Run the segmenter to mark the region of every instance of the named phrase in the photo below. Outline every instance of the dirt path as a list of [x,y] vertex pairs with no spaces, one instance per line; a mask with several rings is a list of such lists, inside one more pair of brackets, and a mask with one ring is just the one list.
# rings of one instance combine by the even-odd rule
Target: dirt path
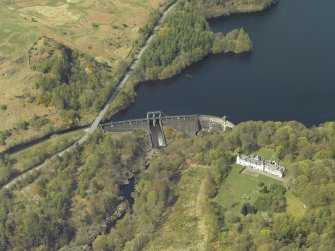
[[[99,113],[91,125],[87,130],[86,128],[86,134],[74,144],[61,152],[53,156],[53,157],[57,155],[61,157],[67,152],[71,151],[75,146],[76,144],[81,145],[86,142],[89,137],[97,128],[103,118],[110,107],[113,101],[120,92],[126,85],[127,81],[138,64],[139,60],[140,59],[150,43],[157,33],[162,23],[168,15],[174,8],[176,4],[172,4],[169,8],[165,10],[160,19],[157,23],[152,32],[152,33],[136,57],[126,73],[124,77],[115,90],[111,93],[110,97],[104,107]],[[14,178],[8,183],[1,188],[4,189],[9,189],[13,187],[18,181],[22,180],[26,177],[34,172],[39,170],[45,166],[46,166],[47,159],[43,164],[35,167],[34,168],[23,173]]]

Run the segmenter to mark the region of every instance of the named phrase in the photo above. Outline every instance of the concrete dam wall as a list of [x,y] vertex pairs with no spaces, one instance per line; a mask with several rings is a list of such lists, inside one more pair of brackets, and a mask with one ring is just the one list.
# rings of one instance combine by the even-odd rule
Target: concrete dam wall
[[226,117],[219,117],[208,115],[185,115],[167,116],[161,112],[158,111],[154,112],[147,112],[147,118],[130,120],[111,122],[99,125],[103,131],[118,132],[122,132],[136,130],[134,129],[145,130],[149,134],[151,143],[153,147],[161,147],[166,146],[166,142],[163,130],[164,127],[168,127],[182,132],[190,136],[195,136],[198,132],[202,130],[211,131],[223,131],[227,129],[225,128],[230,128],[234,127],[234,124],[227,120]]

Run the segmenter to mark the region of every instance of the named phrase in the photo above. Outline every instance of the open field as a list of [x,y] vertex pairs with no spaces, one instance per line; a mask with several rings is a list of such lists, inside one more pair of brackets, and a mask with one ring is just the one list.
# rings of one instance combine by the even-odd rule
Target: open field
[[[68,123],[54,106],[46,106],[37,100],[41,97],[41,91],[34,87],[40,73],[31,69],[28,60],[28,50],[39,37],[45,35],[71,48],[76,49],[110,65],[114,74],[119,63],[127,57],[131,51],[136,40],[139,36],[139,29],[145,25],[151,12],[159,7],[166,0],[139,0],[129,1],[115,0],[111,1],[95,0],[66,0],[59,1],[55,0],[49,1],[36,0],[30,1],[0,0],[0,115],[2,122],[0,129],[0,133],[10,131],[3,144],[0,136],[0,152],[9,147],[32,138],[37,138],[52,130],[68,127]],[[37,129],[29,127],[24,130],[17,130],[20,124],[30,121],[34,115],[48,119],[49,123],[45,127]]]
[[117,65],[118,61],[126,58],[132,48],[134,42],[138,37],[138,30],[146,24],[150,12],[160,7],[164,0],[137,0],[131,1],[115,0],[111,1],[95,0],[90,0],[86,1],[80,0],[56,0],[45,2],[47,1],[18,1],[11,5],[15,12],[23,19],[33,23],[37,30],[46,35],[70,47],[74,47],[95,57],[102,60],[107,61],[113,65]]
[[281,181],[259,174],[258,176],[248,175],[243,173],[239,173],[243,168],[241,165],[234,164],[228,176],[224,180],[218,194],[216,198],[218,203],[226,209],[230,210],[237,214],[240,214],[241,206],[245,200],[253,201],[257,198],[258,194],[256,190],[259,182],[262,182],[269,187],[272,184],[278,184],[282,185]]

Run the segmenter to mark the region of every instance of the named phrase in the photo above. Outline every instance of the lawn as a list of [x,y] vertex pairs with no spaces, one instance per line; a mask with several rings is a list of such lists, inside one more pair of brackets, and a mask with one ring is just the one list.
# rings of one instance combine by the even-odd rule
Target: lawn
[[259,149],[256,153],[258,155],[267,160],[269,160],[275,157],[274,154],[274,150],[270,148],[263,147]]
[[282,185],[281,181],[260,174],[256,177],[242,173],[238,173],[244,168],[240,165],[234,164],[231,171],[228,176],[224,180],[218,194],[216,198],[217,202],[226,209],[230,210],[237,214],[241,213],[240,212],[241,206],[244,202],[244,198],[248,198],[252,202],[257,198],[258,194],[256,190],[259,182],[262,182],[269,187],[273,184],[278,184]]

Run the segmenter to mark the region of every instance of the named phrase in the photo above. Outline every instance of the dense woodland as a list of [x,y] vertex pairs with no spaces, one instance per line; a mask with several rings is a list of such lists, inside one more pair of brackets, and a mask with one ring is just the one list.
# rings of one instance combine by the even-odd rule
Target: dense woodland
[[[202,133],[193,139],[176,132],[168,132],[169,146],[159,152],[158,157],[151,158],[148,168],[137,176],[136,187],[133,196],[135,201],[132,207],[110,232],[96,237],[98,232],[103,233],[101,223],[114,213],[116,207],[121,201],[119,185],[125,181],[124,170],[139,172],[145,165],[146,155],[147,135],[137,133],[116,138],[108,134],[97,134],[83,147],[62,158],[54,159],[43,172],[29,179],[26,183],[33,182],[19,190],[1,192],[0,219],[0,247],[7,250],[20,249],[54,250],[61,247],[65,250],[73,250],[77,247],[93,244],[94,250],[142,250],[155,239],[155,235],[164,225],[168,215],[174,210],[174,204],[178,197],[177,189],[184,170],[190,169],[189,160],[197,164],[210,166],[210,174],[199,179],[206,179],[204,206],[208,231],[208,250],[219,250],[230,247],[234,250],[303,250],[309,248],[313,250],[333,250],[335,233],[334,221],[335,195],[335,123],[331,122],[309,129],[297,122],[247,122],[239,125],[229,132]],[[240,212],[237,216],[216,202],[218,190],[230,173],[233,163],[238,152],[250,154],[262,147],[271,148],[289,170],[283,185],[266,186],[260,182],[257,199],[241,203]],[[302,216],[296,217],[287,211],[285,195],[288,191],[293,194],[305,204],[306,210]]]
[[120,192],[120,184],[126,183],[130,172],[137,172],[143,168],[147,141],[147,136],[142,134],[126,135],[119,137],[105,137],[101,134],[95,134],[83,148],[78,148],[62,158],[54,158],[48,163],[48,167],[41,173],[36,173],[18,185],[24,187],[21,192],[15,188],[13,192],[4,190],[0,192],[0,250],[29,250],[33,249],[44,250],[55,250],[68,245],[76,246],[89,245],[99,233],[104,231],[105,224],[110,216],[115,212],[116,208],[124,199]]
[[[40,90],[34,94],[28,93],[22,96],[28,103],[35,103],[36,105],[55,106],[61,117],[61,121],[50,121],[47,116],[42,117],[33,115],[31,119],[20,121],[10,129],[0,131],[0,145],[6,145],[7,148],[12,147],[52,133],[75,126],[89,124],[108,99],[112,90],[116,87],[116,83],[113,78],[108,65],[95,61],[92,57],[69,48],[51,39],[44,37],[40,37],[34,44],[28,52],[30,66],[38,73],[36,78],[35,87]],[[25,137],[9,144],[7,139],[28,130],[39,133],[29,137]],[[7,106],[2,106],[1,109],[6,110]],[[0,178],[0,184],[2,179]]]
[[32,65],[32,68],[40,72],[41,75],[36,84],[37,88],[42,90],[43,94],[36,102],[44,103],[46,105],[54,105],[62,112],[64,117],[73,122],[76,118],[80,119],[90,113],[95,114],[107,100],[111,91],[115,86],[108,71],[108,66],[98,63],[88,56],[66,47],[49,39],[42,48],[37,48],[41,51],[46,51],[49,56]]
[[229,15],[236,12],[255,11],[261,11],[269,6],[276,1],[264,0],[245,1],[235,0],[230,1],[226,0],[218,0],[214,1],[208,0],[185,0],[177,2],[176,10],[165,20],[158,34],[151,43],[141,59],[140,64],[136,73],[137,80],[165,79],[174,76],[193,63],[200,60],[211,53],[230,52],[240,53],[252,50],[252,43],[248,35],[243,29],[233,31],[224,36],[222,33],[215,34],[211,30],[206,18],[222,15]]
[[280,0],[191,0],[191,2],[199,12],[207,18],[210,18],[222,16],[228,16],[234,13],[243,13],[250,12],[261,11],[269,7]]

